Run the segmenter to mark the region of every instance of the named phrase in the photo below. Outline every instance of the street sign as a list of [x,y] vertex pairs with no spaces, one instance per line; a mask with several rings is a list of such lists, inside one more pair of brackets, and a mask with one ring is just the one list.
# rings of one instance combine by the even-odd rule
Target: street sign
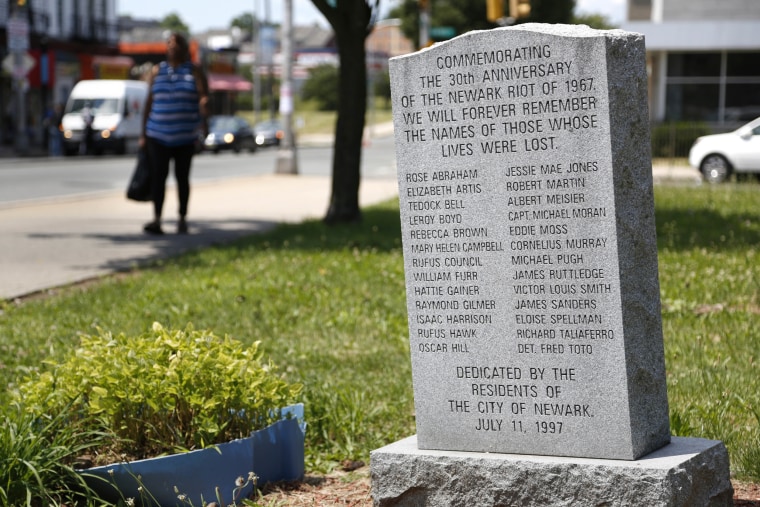
[[12,54],[9,54],[3,59],[2,64],[2,68],[9,74],[13,72],[13,63],[14,58]]
[[6,31],[7,29],[7,34],[8,50],[11,52],[23,52],[29,50],[29,26],[28,22],[25,18],[14,16],[7,20]]
[[429,34],[431,39],[435,41],[440,41],[447,40],[453,38],[456,34],[456,29],[451,26],[440,26],[438,27],[431,27]]
[[33,57],[26,53],[22,54],[24,55],[9,54],[2,60],[2,68],[9,73],[16,79],[23,79],[35,65],[35,61]]

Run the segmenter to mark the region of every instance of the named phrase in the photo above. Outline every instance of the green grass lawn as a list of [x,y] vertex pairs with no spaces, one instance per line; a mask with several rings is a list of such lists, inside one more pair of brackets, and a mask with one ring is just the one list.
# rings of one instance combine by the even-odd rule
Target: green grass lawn
[[[275,231],[168,260],[130,274],[107,277],[95,284],[67,289],[42,299],[0,303],[0,379],[11,391],[21,378],[34,374],[46,358],[58,358],[75,346],[81,333],[94,334],[97,328],[138,335],[158,321],[166,327],[184,328],[187,323],[250,343],[257,340],[289,380],[303,382],[307,417],[307,469],[322,472],[344,459],[368,459],[369,451],[415,432],[398,204],[391,202],[365,210],[363,224],[327,227],[316,221],[280,226]],[[759,184],[692,187],[662,186],[656,188],[658,247],[671,421],[674,434],[724,440],[730,452],[733,475],[760,482],[760,325],[760,188]],[[0,394],[0,406],[8,407],[8,392]]]
[[733,474],[760,481],[760,300],[760,188],[757,184],[694,187],[656,187],[656,210],[663,323],[672,432],[676,434],[723,440],[729,449]]

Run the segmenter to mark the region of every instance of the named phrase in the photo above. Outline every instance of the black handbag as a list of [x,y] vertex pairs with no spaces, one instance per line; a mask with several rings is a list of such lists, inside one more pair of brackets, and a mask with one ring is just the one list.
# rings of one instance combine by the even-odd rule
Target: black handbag
[[136,201],[144,202],[152,200],[151,182],[151,170],[149,160],[145,149],[140,149],[138,152],[137,164],[130,180],[126,195],[128,199]]

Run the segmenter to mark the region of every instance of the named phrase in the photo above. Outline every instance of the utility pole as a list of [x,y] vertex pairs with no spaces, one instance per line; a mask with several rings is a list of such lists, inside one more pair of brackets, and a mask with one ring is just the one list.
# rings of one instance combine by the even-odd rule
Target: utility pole
[[427,47],[431,44],[430,35],[431,13],[431,0],[419,0],[419,48],[421,49]]
[[273,27],[270,23],[270,0],[264,0],[266,34],[267,40],[265,41],[267,46],[268,70],[268,86],[269,108],[270,119],[275,120],[274,76],[274,51],[273,42],[275,38],[272,34]]
[[284,131],[284,137],[279,147],[276,165],[276,174],[297,174],[298,171],[292,121],[293,111],[293,85],[292,81],[293,33],[292,27],[293,11],[293,0],[283,0],[284,12],[282,28],[282,76],[280,90],[280,115]]
[[254,123],[258,124],[261,120],[261,78],[259,68],[261,61],[261,22],[259,18],[260,12],[258,8],[258,0],[254,0],[253,6],[254,12],[253,16],[252,39],[251,41],[254,49],[254,58],[252,62],[253,90]]
[[26,2],[19,2],[8,21],[7,29],[8,35],[8,46],[12,57],[13,82],[16,94],[15,117],[15,129],[14,139],[16,151],[19,155],[27,155],[29,146],[27,134],[26,107],[26,76],[29,70],[24,59],[28,58],[27,52],[29,48],[29,28]]

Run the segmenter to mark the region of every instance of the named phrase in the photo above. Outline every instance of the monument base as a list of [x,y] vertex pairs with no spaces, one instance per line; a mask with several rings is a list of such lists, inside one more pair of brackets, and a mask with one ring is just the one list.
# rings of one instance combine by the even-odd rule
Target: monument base
[[571,505],[598,506],[729,507],[733,505],[733,489],[730,482],[728,453],[722,442],[702,439],[673,437],[670,444],[635,461],[429,450],[418,450],[416,435],[371,452],[372,495],[375,507],[424,507],[567,506]]

